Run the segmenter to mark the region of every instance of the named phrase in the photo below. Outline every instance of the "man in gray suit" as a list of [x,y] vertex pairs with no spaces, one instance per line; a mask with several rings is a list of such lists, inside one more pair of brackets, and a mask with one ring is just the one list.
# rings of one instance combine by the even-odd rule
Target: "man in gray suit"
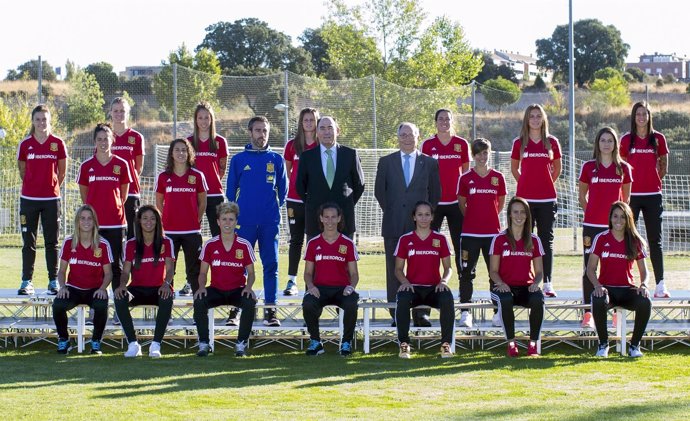
[[[438,162],[434,159],[418,151],[419,130],[413,123],[403,122],[398,127],[398,140],[400,150],[381,158],[378,163],[375,184],[375,196],[383,212],[382,233],[386,258],[387,302],[395,302],[399,283],[394,274],[395,262],[394,252],[399,238],[404,234],[414,230],[412,215],[415,203],[425,199],[435,207],[440,199],[441,191]],[[415,326],[430,326],[428,318],[428,310],[414,310],[413,315]],[[395,321],[394,312],[390,312]]]

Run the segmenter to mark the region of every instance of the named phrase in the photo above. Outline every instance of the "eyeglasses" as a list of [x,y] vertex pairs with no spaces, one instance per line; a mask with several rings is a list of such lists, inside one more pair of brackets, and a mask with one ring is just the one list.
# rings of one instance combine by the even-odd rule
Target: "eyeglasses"
[[399,133],[398,137],[399,136],[401,138],[412,138],[416,137],[414,133]]

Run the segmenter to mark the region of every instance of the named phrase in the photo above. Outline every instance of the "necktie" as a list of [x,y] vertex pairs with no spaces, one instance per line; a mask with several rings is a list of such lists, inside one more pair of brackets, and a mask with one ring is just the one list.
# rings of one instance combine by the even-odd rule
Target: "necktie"
[[326,179],[330,188],[333,184],[335,173],[335,166],[333,158],[333,153],[332,149],[326,149],[327,158],[326,167]]
[[411,176],[410,175],[410,155],[408,154],[404,154],[404,160],[403,169],[406,186],[409,186]]

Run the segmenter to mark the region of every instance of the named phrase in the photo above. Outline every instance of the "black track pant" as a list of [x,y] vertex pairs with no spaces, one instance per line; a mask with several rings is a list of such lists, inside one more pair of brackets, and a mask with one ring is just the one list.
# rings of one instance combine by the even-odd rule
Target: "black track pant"
[[188,234],[167,234],[173,241],[174,252],[176,263],[178,258],[180,249],[181,247],[185,256],[186,278],[186,282],[190,284],[194,293],[198,288],[198,278],[200,270],[200,263],[199,258],[202,245],[202,237],[200,233],[192,233]]
[[52,308],[54,321],[59,338],[65,340],[69,339],[67,312],[79,305],[87,305],[94,310],[92,341],[100,341],[103,335],[108,316],[108,300],[94,298],[94,294],[97,289],[90,289],[84,290],[68,286],[69,298],[56,298],[53,302]]
[[549,202],[529,202],[533,225],[537,230],[537,234],[542,244],[544,250],[543,261],[544,283],[552,282],[553,255],[554,227],[557,210],[557,201],[551,201]]
[[126,232],[126,228],[108,228],[106,229],[100,229],[99,234],[102,238],[106,239],[110,245],[113,259],[113,263],[111,265],[113,277],[111,283],[112,291],[119,287],[122,267],[123,251],[123,243]]
[[242,309],[237,340],[240,342],[245,342],[249,339],[255,312],[256,301],[249,297],[242,295],[243,287],[225,291],[212,287],[208,287],[206,296],[194,300],[194,318],[199,338],[199,342],[209,343],[209,327],[208,310],[219,306],[226,305],[232,306]]
[[296,276],[298,271],[300,261],[302,257],[302,250],[304,242],[305,230],[305,209],[303,203],[291,201],[286,201],[288,220],[288,226],[290,235],[288,257],[289,257],[288,266],[288,275],[292,276]]
[[210,232],[212,237],[220,235],[220,228],[217,221],[217,206],[224,202],[224,196],[208,196],[207,199],[206,215]]
[[438,205],[434,212],[434,218],[431,225],[432,229],[436,231],[440,231],[444,218],[447,220],[451,241],[455,255],[455,260],[456,268],[459,274],[461,269],[460,264],[460,239],[462,234],[463,216],[457,203],[450,204]]
[[45,246],[45,256],[49,280],[56,280],[58,269],[58,240],[60,227],[61,209],[61,200],[32,200],[20,198],[20,221],[23,244],[22,249],[22,280],[33,280],[37,237],[39,217],[41,222]]
[[126,200],[124,205],[125,215],[127,223],[127,227],[126,236],[127,240],[134,238],[134,221],[136,212],[140,206],[140,198],[136,196],[128,196]]
[[115,307],[123,330],[129,343],[133,342],[137,340],[130,311],[129,308],[141,305],[154,305],[158,306],[153,341],[160,343],[163,339],[171,314],[174,294],[171,294],[168,298],[164,299],[158,294],[159,287],[143,287],[131,286],[127,288],[131,296],[131,301],[129,295],[121,299],[115,298]]
[[504,292],[492,291],[492,298],[497,300],[499,304],[499,311],[502,318],[507,341],[515,339],[515,327],[514,306],[520,306],[529,309],[530,340],[535,341],[539,340],[544,313],[544,297],[542,291],[530,292],[527,286],[521,286],[519,287],[510,287],[510,292]]
[[[459,291],[460,303],[471,303],[473,294],[473,281],[476,276],[476,268],[480,254],[482,255],[487,269],[487,273],[489,273],[490,256],[489,258],[490,247],[493,237],[462,236],[461,243],[461,268],[459,286]],[[494,284],[489,278],[489,291],[493,290]]]
[[317,286],[320,294],[319,299],[310,294],[305,294],[302,303],[303,315],[308,331],[310,335],[310,339],[320,341],[319,320],[323,310],[326,305],[335,305],[343,310],[343,331],[342,342],[351,342],[353,338],[357,317],[359,296],[355,291],[348,295],[343,295],[344,287],[339,287]]
[[415,306],[422,305],[426,305],[440,310],[441,339],[442,343],[451,343],[454,326],[455,317],[454,308],[454,299],[452,294],[449,290],[438,292],[435,291],[436,286],[414,286],[414,292],[410,291],[401,291],[397,293],[397,300],[396,323],[399,343],[410,343],[409,333],[410,325],[410,309]]
[[650,259],[652,264],[656,282],[657,284],[664,279],[664,265],[663,260],[662,237],[663,207],[661,194],[654,194],[656,195],[631,196],[630,201],[630,205],[633,212],[634,219],[637,224],[641,210],[642,211],[650,253]]
[[607,316],[607,309],[614,307],[619,306],[635,313],[634,327],[631,342],[631,346],[638,346],[644,333],[651,314],[652,303],[650,298],[638,294],[636,289],[631,287],[606,287],[608,294],[601,297],[592,296],[592,312],[600,344],[608,343]]

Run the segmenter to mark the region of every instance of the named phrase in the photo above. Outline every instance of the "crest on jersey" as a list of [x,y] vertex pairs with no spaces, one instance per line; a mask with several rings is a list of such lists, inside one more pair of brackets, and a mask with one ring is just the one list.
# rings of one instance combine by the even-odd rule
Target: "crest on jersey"
[[455,144],[454,147],[454,151],[457,152],[461,152],[461,145],[459,144]]
[[121,173],[121,167],[118,165],[114,165],[113,168],[113,174],[118,175],[122,174]]
[[238,259],[243,259],[244,257],[243,250],[241,249],[237,249],[235,253],[235,258]]
[[132,145],[134,145],[136,142],[135,137],[133,136],[128,136],[128,143]]
[[54,152],[58,151],[58,147],[57,143],[53,142],[51,142],[50,145],[50,151]]
[[24,214],[20,215],[20,224],[22,225],[26,225],[27,221],[26,219],[26,215],[22,215]]
[[584,247],[586,248],[590,247],[592,242],[592,238],[589,236],[584,236],[583,241]]
[[436,248],[439,248],[440,246],[440,239],[433,239],[432,242],[432,246]]
[[287,216],[290,218],[294,218],[294,209],[292,208],[288,208],[287,211]]
[[469,260],[469,254],[468,250],[462,250],[462,260],[464,261]]
[[102,249],[99,247],[94,250],[94,257],[97,258],[101,258],[102,256]]
[[266,165],[266,172],[272,173],[276,171],[275,170],[273,162],[268,162]]
[[345,245],[340,245],[338,250],[340,254],[346,254],[347,252],[347,246]]
[[491,177],[491,183],[493,186],[497,186],[499,185],[499,181],[498,177]]
[[193,175],[189,175],[188,178],[188,184],[196,184],[196,176]]

